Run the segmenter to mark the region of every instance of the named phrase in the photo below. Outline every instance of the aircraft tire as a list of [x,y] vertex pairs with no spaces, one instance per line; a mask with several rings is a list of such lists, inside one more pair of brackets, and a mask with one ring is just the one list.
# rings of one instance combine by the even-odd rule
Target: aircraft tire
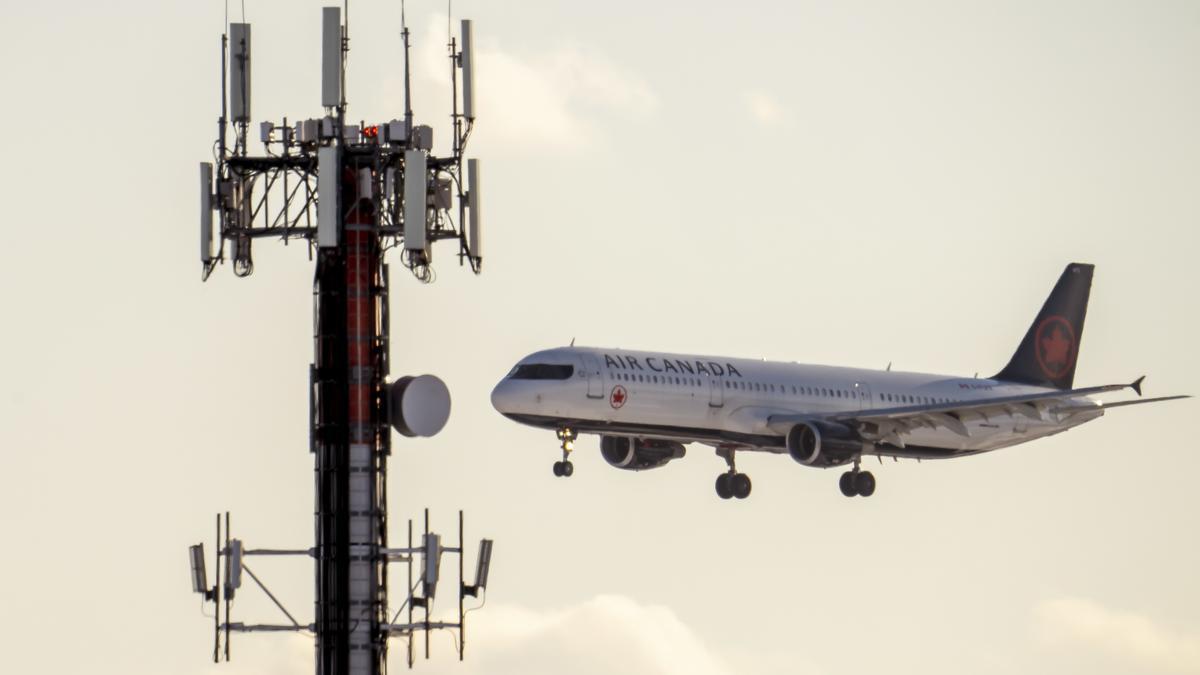
[[733,493],[731,483],[731,474],[727,473],[722,473],[717,477],[715,485],[717,495],[722,499],[726,500],[733,497]]
[[745,499],[750,495],[752,487],[751,481],[748,475],[740,473],[732,474],[729,484],[731,489],[732,495],[738,499]]
[[553,465],[553,472],[556,477],[563,477],[563,462],[557,460]]
[[573,463],[569,461],[562,461],[562,477],[569,477],[573,475]]
[[847,497],[853,497],[858,494],[855,485],[855,473],[848,471],[841,475],[839,483],[840,490],[843,495]]
[[855,476],[854,483],[855,489],[858,494],[864,497],[870,497],[874,493],[876,486],[876,482],[874,476],[868,471],[862,471]]

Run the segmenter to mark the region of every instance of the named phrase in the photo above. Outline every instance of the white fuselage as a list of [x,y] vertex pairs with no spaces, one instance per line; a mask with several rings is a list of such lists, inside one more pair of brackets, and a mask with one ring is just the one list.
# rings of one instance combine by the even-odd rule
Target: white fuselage
[[[523,359],[495,388],[491,400],[498,411],[517,421],[544,428],[569,428],[578,432],[672,440],[784,452],[784,436],[764,423],[770,416],[805,415],[820,417],[838,413],[959,402],[1052,391],[1048,389],[993,380],[740,359],[579,347],[567,347],[538,352]],[[862,453],[904,457],[937,458],[984,452],[1057,433],[1103,415],[1103,410],[1083,397],[1073,400],[1070,412],[1061,413],[1051,406],[1005,412],[960,416],[965,429],[951,430],[935,424],[865,444]]]

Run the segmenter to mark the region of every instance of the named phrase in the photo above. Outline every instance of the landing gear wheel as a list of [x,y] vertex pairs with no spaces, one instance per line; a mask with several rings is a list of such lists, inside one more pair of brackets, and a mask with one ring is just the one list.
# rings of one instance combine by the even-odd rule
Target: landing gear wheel
[[746,474],[736,473],[730,477],[729,484],[731,489],[732,495],[738,499],[745,499],[750,495],[752,486],[750,478]]
[[857,493],[864,497],[870,497],[874,493],[876,486],[876,482],[874,476],[868,471],[863,471],[858,473],[854,477],[854,486]]
[[573,449],[573,444],[577,434],[571,428],[561,428],[555,431],[557,437],[561,442],[562,460],[554,463],[553,470],[555,476],[562,477],[570,477],[573,473],[573,466],[568,457]]
[[847,497],[855,497],[858,493],[855,484],[855,472],[848,471],[843,473],[839,482],[839,486],[842,494]]
[[722,473],[717,477],[715,485],[717,494],[720,498],[726,500],[732,498],[734,495],[730,479],[732,474],[726,473]]

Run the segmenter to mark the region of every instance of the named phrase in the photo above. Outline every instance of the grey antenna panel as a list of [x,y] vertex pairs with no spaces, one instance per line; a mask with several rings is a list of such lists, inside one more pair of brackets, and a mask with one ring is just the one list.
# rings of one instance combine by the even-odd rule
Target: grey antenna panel
[[236,122],[248,122],[251,117],[251,25],[246,23],[232,23],[230,27],[230,81],[231,119]]
[[213,259],[213,218],[212,197],[213,165],[209,163],[200,163],[200,189],[201,193],[200,214],[200,247],[202,263],[207,264]]
[[467,166],[468,192],[468,219],[467,246],[469,254],[476,258],[482,258],[482,218],[480,210],[481,196],[479,159],[468,159]]
[[318,204],[318,246],[323,248],[338,247],[339,200],[340,196],[339,181],[340,171],[339,148],[335,146],[323,146],[318,149],[318,192],[320,196]]
[[325,7],[322,11],[322,105],[326,107],[336,107],[341,104],[342,90],[342,27],[340,21],[340,7]]
[[471,20],[465,19],[462,22],[462,35],[461,60],[463,91],[463,114],[466,119],[471,120],[475,119],[475,90],[474,86],[475,72],[475,65],[473,53],[473,32]]
[[419,250],[424,252],[427,248],[427,158],[423,150],[406,150],[404,164],[405,169],[404,182],[404,243],[407,250]]

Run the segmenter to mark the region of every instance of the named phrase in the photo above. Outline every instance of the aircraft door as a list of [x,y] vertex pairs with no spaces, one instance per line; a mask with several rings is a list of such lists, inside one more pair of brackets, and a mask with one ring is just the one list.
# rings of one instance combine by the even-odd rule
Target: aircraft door
[[860,410],[866,410],[872,408],[874,404],[871,395],[871,391],[868,384],[861,382],[856,382],[854,390],[858,401]]
[[598,359],[593,355],[585,353],[582,357],[583,367],[587,380],[587,394],[588,398],[604,398],[604,386],[602,373],[599,364]]
[[724,403],[724,378],[718,377],[710,377],[709,381],[710,399],[709,403],[710,407],[722,407]]

